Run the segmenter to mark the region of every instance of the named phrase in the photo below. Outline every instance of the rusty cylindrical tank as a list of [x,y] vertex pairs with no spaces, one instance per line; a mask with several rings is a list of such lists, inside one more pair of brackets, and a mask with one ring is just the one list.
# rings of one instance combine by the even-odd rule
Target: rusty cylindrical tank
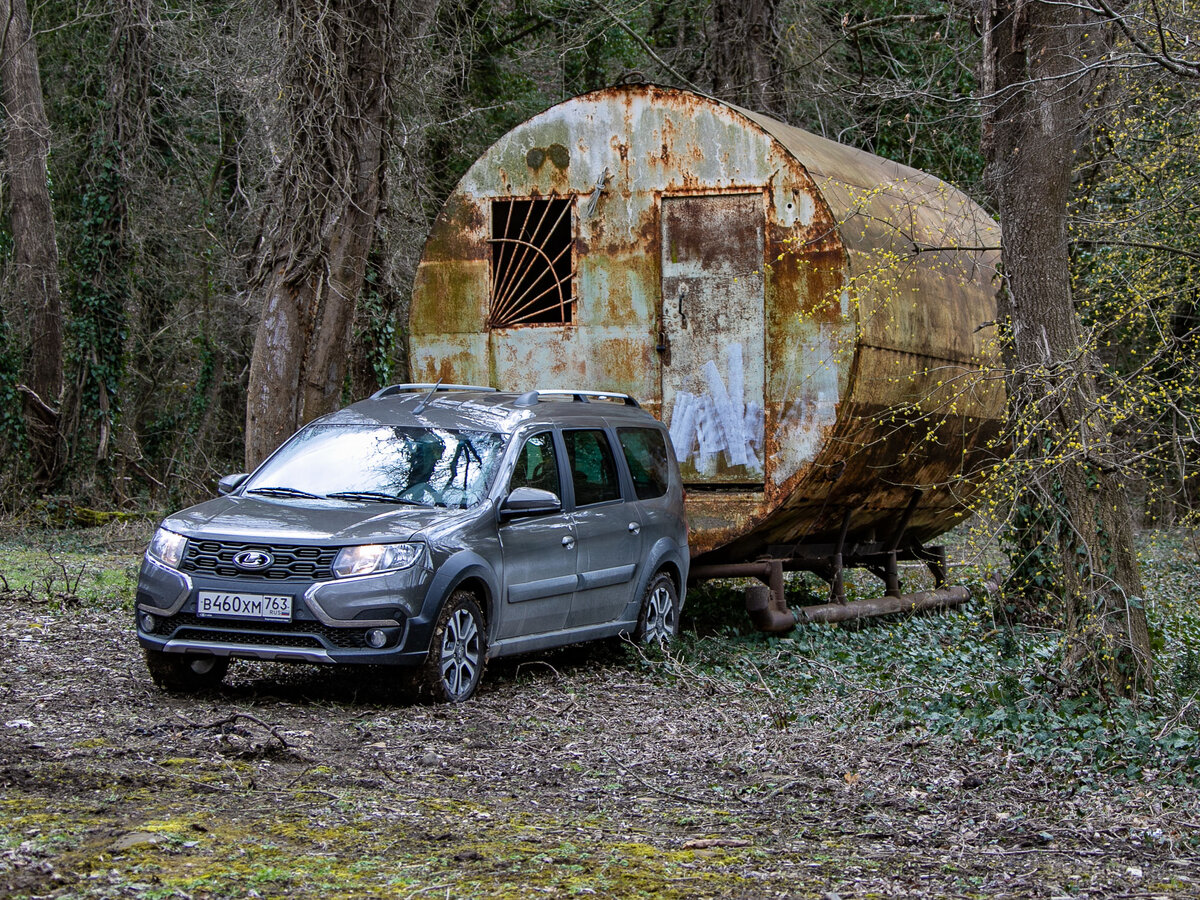
[[412,377],[493,385],[500,388],[581,387],[630,393],[669,424],[687,484],[693,554],[699,566],[781,558],[821,571],[843,561],[865,565],[899,551],[929,557],[924,544],[957,523],[1004,409],[1003,382],[994,377],[998,226],[964,194],[937,178],[721,102],[682,90],[636,85],[596,91],[561,103],[509,131],[473,165],[446,202],[430,235],[416,277],[410,316]]

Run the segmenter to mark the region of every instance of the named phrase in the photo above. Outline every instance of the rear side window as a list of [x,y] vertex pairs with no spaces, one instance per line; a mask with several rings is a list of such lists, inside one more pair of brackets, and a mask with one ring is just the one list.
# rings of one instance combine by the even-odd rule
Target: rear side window
[[644,500],[656,498],[665,495],[669,482],[669,469],[666,444],[661,430],[650,428],[620,428],[618,432],[618,438],[631,474],[637,498]]
[[563,432],[572,474],[576,507],[620,499],[621,495],[614,455],[606,434],[601,430],[571,430]]

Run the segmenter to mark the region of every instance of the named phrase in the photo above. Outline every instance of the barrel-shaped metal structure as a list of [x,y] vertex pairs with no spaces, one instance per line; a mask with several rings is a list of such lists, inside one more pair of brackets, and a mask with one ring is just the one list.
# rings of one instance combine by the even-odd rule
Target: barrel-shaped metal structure
[[410,314],[410,356],[414,380],[490,384],[503,389],[579,387],[630,393],[668,424],[687,486],[693,554],[713,563],[789,555],[807,545],[853,542],[925,542],[958,523],[997,433],[1005,402],[996,344],[999,227],[963,193],[935,177],[716,100],[681,90],[633,84],[585,94],[548,109],[507,133],[474,164],[449,197],[430,234],[417,272]]

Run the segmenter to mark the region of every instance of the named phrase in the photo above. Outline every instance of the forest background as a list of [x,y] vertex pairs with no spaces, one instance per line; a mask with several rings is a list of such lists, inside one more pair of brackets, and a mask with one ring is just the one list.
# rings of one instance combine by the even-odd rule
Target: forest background
[[[1198,171],[1196,24],[1186,4],[1034,3],[859,0],[839,6],[795,0],[524,0],[477,0],[410,7],[392,0],[190,2],[3,0],[3,125],[0,333],[0,502],[8,512],[61,523],[102,511],[163,509],[210,495],[216,480],[269,451],[255,417],[287,404],[295,425],[406,376],[406,303],[424,237],[455,181],[494,139],[549,105],[587,90],[633,80],[693,88],[937,175],[965,189],[1000,218],[1005,242],[1007,370],[1012,406],[1006,457],[979,501],[989,520],[1002,522],[1012,565],[1004,609],[1025,621],[1050,620],[1066,628],[1065,678],[1123,696],[1153,690],[1152,652],[1132,536],[1135,525],[1192,526],[1200,494],[1197,477]],[[330,385],[266,383],[264,311],[293,302],[296,369],[340,374]],[[326,278],[347,302],[312,302]]]

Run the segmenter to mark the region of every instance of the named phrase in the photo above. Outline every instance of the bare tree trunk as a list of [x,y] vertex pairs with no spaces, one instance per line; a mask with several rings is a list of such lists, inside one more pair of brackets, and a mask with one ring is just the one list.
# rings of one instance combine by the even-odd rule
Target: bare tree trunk
[[708,40],[712,49],[712,78],[714,94],[723,99],[744,105],[755,111],[780,113],[782,107],[781,86],[777,83],[778,69],[773,54],[779,42],[776,33],[777,0],[714,0]]
[[47,484],[56,477],[61,459],[60,408],[62,389],[63,326],[54,217],[48,185],[49,124],[45,112],[37,56],[26,0],[0,0],[0,26],[3,30],[0,67],[6,123],[14,271],[13,288],[19,303],[26,312],[30,347],[25,378],[25,419],[38,481]]
[[1067,212],[1075,149],[1085,127],[1088,101],[1097,85],[1094,67],[1104,55],[1103,27],[1071,5],[1037,0],[983,0],[983,70],[985,176],[1000,213],[1005,269],[1009,284],[1017,389],[1013,400],[1018,432],[1032,456],[1043,458],[1037,487],[1041,501],[1054,507],[1061,527],[1058,537],[1067,643],[1063,672],[1071,691],[1098,690],[1108,695],[1131,696],[1152,690],[1152,661],[1128,502],[1123,491],[1111,436],[1098,411],[1093,360],[1072,302],[1069,275]]
[[246,464],[252,468],[302,424],[337,407],[345,379],[354,314],[383,199],[396,53],[409,52],[438,5],[402,10],[394,0],[283,0],[281,7],[286,36],[287,146],[275,177],[273,204],[263,224],[255,289],[263,305],[251,362],[246,433]]

